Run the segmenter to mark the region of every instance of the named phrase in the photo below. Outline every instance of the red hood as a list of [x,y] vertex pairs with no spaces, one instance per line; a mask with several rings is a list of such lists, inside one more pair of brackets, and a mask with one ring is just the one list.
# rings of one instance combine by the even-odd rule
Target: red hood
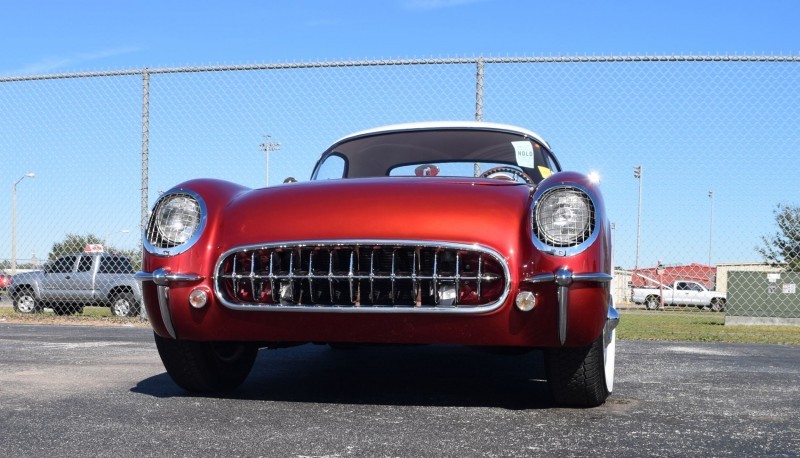
[[438,240],[469,243],[475,242],[501,249],[513,247],[522,230],[529,231],[528,219],[531,191],[528,186],[494,180],[462,178],[381,178],[321,181],[289,184],[246,192],[236,197],[222,213],[221,245],[226,249],[236,246],[272,242],[305,240],[360,239]]

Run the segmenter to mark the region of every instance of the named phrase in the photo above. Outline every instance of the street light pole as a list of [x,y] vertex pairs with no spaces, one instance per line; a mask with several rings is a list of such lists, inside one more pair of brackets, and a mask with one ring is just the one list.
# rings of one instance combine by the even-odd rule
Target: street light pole
[[[106,232],[104,240],[104,250],[107,250],[109,247],[109,240],[111,233],[112,232]],[[121,229],[113,233],[121,233],[126,234],[130,232],[130,230],[128,229]]]
[[265,152],[266,158],[266,186],[269,187],[269,156],[270,152],[279,150],[281,146],[281,142],[274,142],[270,141],[271,135],[269,134],[264,135],[265,141],[258,145],[260,149]]
[[711,266],[712,254],[713,229],[713,219],[714,201],[713,197],[714,195],[713,191],[709,191],[708,195],[710,199],[710,219],[709,242],[709,248],[708,261],[708,265]]
[[635,274],[638,270],[639,265],[640,245],[640,229],[642,206],[642,165],[634,166],[634,178],[638,179],[639,181],[638,207],[637,216],[637,225],[636,248],[635,268],[634,270]]
[[13,183],[12,190],[12,275],[16,274],[17,267],[16,259],[17,261],[16,248],[16,190],[17,186],[23,179],[28,178],[34,178],[36,174],[29,172],[21,177],[20,179]]

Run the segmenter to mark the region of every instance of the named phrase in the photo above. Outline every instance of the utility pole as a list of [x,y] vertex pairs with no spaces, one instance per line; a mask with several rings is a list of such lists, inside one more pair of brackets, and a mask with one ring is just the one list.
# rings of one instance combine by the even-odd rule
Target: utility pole
[[16,202],[17,186],[20,182],[26,178],[34,178],[36,174],[29,172],[22,176],[20,179],[13,183],[12,190],[12,275],[16,274],[17,267],[16,242]]
[[708,261],[708,265],[711,266],[712,258],[712,253],[713,231],[713,218],[714,202],[714,198],[713,200],[714,195],[713,191],[709,191],[708,196],[710,199],[710,219],[709,242],[709,248]]
[[270,141],[272,135],[268,134],[264,134],[265,141],[259,144],[259,149],[265,152],[266,160],[266,186],[269,187],[269,156],[270,152],[278,151],[281,146],[281,142],[276,142]]

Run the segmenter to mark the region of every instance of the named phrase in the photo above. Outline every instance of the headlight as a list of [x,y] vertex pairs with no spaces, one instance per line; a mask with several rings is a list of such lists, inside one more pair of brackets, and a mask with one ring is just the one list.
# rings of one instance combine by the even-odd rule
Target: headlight
[[191,192],[183,191],[176,191],[164,195],[156,204],[147,227],[146,240],[153,253],[169,255],[176,254],[175,250],[168,250],[191,242],[193,237],[199,234],[203,224],[205,212],[200,197]]
[[545,191],[540,197],[535,205],[532,217],[533,231],[537,238],[547,245],[554,247],[569,247],[578,245],[588,239],[594,230],[595,211],[591,198],[583,191],[575,187],[567,186],[560,186]]

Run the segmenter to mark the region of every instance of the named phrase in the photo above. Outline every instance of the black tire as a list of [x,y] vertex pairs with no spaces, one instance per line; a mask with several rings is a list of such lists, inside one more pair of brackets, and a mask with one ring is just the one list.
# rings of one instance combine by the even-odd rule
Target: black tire
[[117,293],[112,297],[110,309],[113,316],[124,317],[135,316],[138,312],[138,305],[133,294],[127,291]]
[[658,296],[648,296],[645,300],[645,308],[648,310],[657,310],[660,306],[660,300]]
[[26,287],[18,290],[13,296],[12,301],[13,309],[19,313],[36,313],[41,311],[41,305],[36,298],[32,289]]
[[717,312],[721,312],[725,311],[725,306],[726,300],[721,298],[715,298],[711,300],[711,302],[710,307],[712,311]]
[[213,393],[229,391],[241,385],[249,374],[256,358],[258,350],[257,345],[239,342],[203,342],[179,340],[164,338],[154,334],[156,344],[159,354],[167,372],[176,384],[191,393]]
[[574,347],[550,348],[545,350],[545,365],[548,384],[553,400],[560,405],[578,407],[595,407],[603,404],[609,395],[605,378],[604,354],[603,349],[603,337],[602,335],[588,347]]

